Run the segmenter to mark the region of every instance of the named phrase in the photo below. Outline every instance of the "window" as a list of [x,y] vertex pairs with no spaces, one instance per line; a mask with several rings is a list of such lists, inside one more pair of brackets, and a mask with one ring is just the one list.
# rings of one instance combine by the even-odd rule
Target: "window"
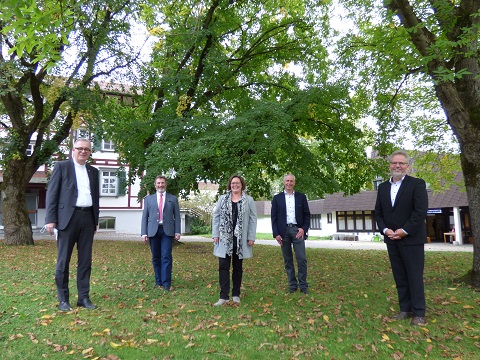
[[337,214],[337,231],[354,232],[366,232],[375,231],[375,225],[373,215],[373,211],[338,211]]
[[114,151],[115,149],[115,147],[113,141],[103,140],[102,141],[102,150],[105,151]]
[[124,170],[114,169],[99,169],[101,178],[100,181],[100,196],[118,196],[125,195],[126,181],[126,174]]
[[333,220],[332,213],[327,213],[327,223],[330,224],[334,221]]
[[378,190],[378,186],[383,182],[383,179],[377,179],[373,181],[374,190],[376,191]]
[[317,215],[311,215],[310,222],[310,229],[316,229],[321,230],[321,215]]
[[90,133],[87,129],[83,128],[79,128],[76,132],[76,136],[75,140],[80,139],[90,139]]
[[26,150],[26,154],[27,156],[31,156],[33,154],[34,148],[35,143],[34,145],[34,143],[30,143]]
[[104,196],[116,196],[117,194],[118,183],[117,180],[116,171],[112,171],[102,170],[101,173],[101,195]]
[[99,220],[99,224],[98,226],[99,230],[115,230],[115,226],[116,218],[112,217],[100,217]]

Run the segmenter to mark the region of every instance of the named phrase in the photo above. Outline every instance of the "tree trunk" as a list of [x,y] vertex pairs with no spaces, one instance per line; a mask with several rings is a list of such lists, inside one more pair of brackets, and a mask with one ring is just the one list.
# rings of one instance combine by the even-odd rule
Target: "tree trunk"
[[31,223],[28,214],[27,209],[25,192],[27,184],[24,184],[25,174],[25,165],[13,160],[8,163],[7,167],[8,171],[5,170],[2,187],[2,220],[4,228],[4,241],[6,245],[34,245]]
[[[478,139],[476,146],[464,146],[461,155],[462,165],[467,193],[469,208],[472,234],[474,239],[474,248],[472,274],[472,285],[477,288],[480,288],[480,153],[478,148]],[[476,159],[476,163],[472,163],[472,159]],[[476,152],[468,154],[466,152],[472,151]]]

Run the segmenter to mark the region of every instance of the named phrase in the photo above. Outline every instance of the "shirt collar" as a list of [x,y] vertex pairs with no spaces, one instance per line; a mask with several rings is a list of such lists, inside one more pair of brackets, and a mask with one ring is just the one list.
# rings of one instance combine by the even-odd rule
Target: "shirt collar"
[[405,178],[406,175],[404,175],[399,181],[395,182],[393,182],[393,177],[390,178],[389,181],[392,185],[397,185],[402,183]]
[[83,164],[79,164],[73,157],[72,159],[73,161],[75,166],[84,167],[86,166],[86,163],[82,165]]

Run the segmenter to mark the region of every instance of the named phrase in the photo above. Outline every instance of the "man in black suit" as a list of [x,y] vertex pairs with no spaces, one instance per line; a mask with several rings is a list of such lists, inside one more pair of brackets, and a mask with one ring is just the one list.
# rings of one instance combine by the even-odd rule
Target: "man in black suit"
[[52,236],[57,229],[57,248],[58,252],[55,278],[60,311],[72,311],[69,301],[69,265],[74,246],[77,245],[78,258],[77,279],[78,298],[77,306],[94,309],[95,305],[91,302],[89,297],[93,239],[98,224],[99,214],[99,174],[97,169],[86,163],[91,153],[91,142],[86,139],[77,139],[74,144],[73,153],[73,159],[56,162],[54,166],[48,186],[46,198],[46,213],[45,228]]
[[406,175],[410,167],[410,159],[404,150],[397,150],[390,157],[390,166],[391,178],[379,185],[375,209],[375,217],[378,228],[384,236],[397,289],[400,308],[400,313],[392,317],[396,320],[411,318],[411,325],[426,325],[425,313],[426,307],[423,276],[425,255],[424,250],[424,245],[427,241],[427,236],[425,220],[427,215],[428,205],[428,197],[424,180]]
[[[281,247],[284,260],[285,269],[288,277],[290,293],[296,292],[299,286],[302,293],[308,294],[307,271],[307,262],[306,255],[305,240],[310,224],[310,213],[306,195],[294,191],[295,181],[294,175],[289,174],[284,177],[284,192],[275,195],[272,202],[271,217],[273,236],[277,241]],[[298,268],[298,281],[295,273],[295,269],[293,257],[292,246],[295,252]]]

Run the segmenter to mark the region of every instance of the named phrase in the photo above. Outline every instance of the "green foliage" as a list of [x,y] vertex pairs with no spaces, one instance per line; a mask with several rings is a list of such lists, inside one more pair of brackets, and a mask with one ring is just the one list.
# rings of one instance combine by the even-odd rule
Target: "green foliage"
[[[350,193],[358,191],[373,176],[364,149],[369,145],[369,135],[359,130],[355,125],[365,106],[363,101],[350,99],[347,84],[332,85],[328,80],[330,76],[328,57],[321,36],[330,36],[324,26],[328,18],[328,3],[311,10],[316,3],[298,0],[283,3],[279,9],[277,1],[219,2],[155,3],[143,8],[142,17],[156,40],[150,62],[143,70],[142,95],[137,98],[137,107],[113,118],[108,132],[118,144],[124,160],[132,166],[132,174],[144,174],[142,196],[149,188],[157,174],[171,174],[170,188],[183,196],[196,189],[198,181],[208,180],[223,186],[233,173],[245,175],[250,193],[256,197],[272,197],[272,182],[292,171],[298,178],[297,187],[314,197],[340,190]],[[131,119],[135,119],[127,140],[126,129]]]
[[[109,76],[113,77],[131,67],[137,55],[129,40],[131,15],[136,9],[136,3],[120,2],[116,0],[96,1],[44,0],[40,1],[22,0],[17,1],[5,0],[0,3],[0,116],[3,133],[1,144],[3,156],[2,165],[3,170],[2,195],[12,205],[4,207],[3,225],[8,229],[6,243],[17,243],[11,236],[30,230],[30,223],[24,215],[25,210],[15,204],[24,204],[21,200],[13,199],[16,192],[22,193],[34,173],[43,164],[50,162],[53,155],[63,151],[71,145],[67,139],[80,127],[90,131],[95,127],[106,90],[95,91],[92,86],[93,81]],[[24,222],[11,219],[21,219],[23,214]],[[34,145],[30,152],[32,141]]]
[[[454,158],[460,151],[458,140],[446,119],[435,89],[435,84],[462,78],[470,74],[468,69],[452,68],[449,58],[455,56],[455,48],[472,40],[473,34],[467,28],[456,42],[448,39],[448,32],[456,26],[452,16],[455,11],[454,6],[447,2],[439,2],[435,7],[435,11],[429,11],[431,4],[427,2],[416,2],[414,8],[421,20],[415,27],[407,28],[401,24],[396,14],[381,6],[380,2],[367,0],[358,2],[340,1],[346,8],[347,15],[352,21],[351,26],[359,30],[343,36],[338,43],[337,51],[339,71],[348,72],[355,92],[359,92],[369,99],[372,104],[370,114],[378,127],[374,150],[381,156],[387,156],[392,150],[400,148],[415,149],[427,155],[418,157],[424,159],[416,162],[417,169],[435,190],[441,190],[453,183],[457,173],[461,170],[459,161],[435,163],[434,157]],[[426,30],[431,32],[436,38],[425,52],[420,51],[411,40],[412,35]],[[432,61],[437,61],[439,65],[432,69]],[[438,18],[443,19],[439,27]]]
[[154,280],[149,247],[138,241],[94,241],[91,298],[98,308],[92,311],[77,308],[74,274],[70,282],[73,311],[68,313],[57,312],[56,293],[52,277],[55,267],[56,241],[38,241],[35,247],[8,247],[1,244],[0,289],[2,308],[0,315],[0,342],[2,346],[2,359],[63,359],[67,358],[138,359],[168,358],[191,359],[220,359],[227,358],[250,359],[385,359],[425,357],[433,359],[448,358],[476,359],[478,352],[479,319],[477,315],[479,303],[478,293],[455,280],[467,272],[471,264],[471,254],[456,252],[426,252],[425,274],[428,326],[412,327],[405,321],[392,321],[390,317],[398,311],[397,296],[386,251],[307,249],[309,264],[309,295],[289,294],[281,251],[276,246],[254,245],[254,258],[244,261],[241,305],[211,306],[218,298],[218,259],[212,256],[212,243],[182,243],[173,249],[173,276],[172,291],[166,293],[154,288]]
[[209,226],[205,221],[198,217],[190,217],[189,220],[190,231],[189,234],[192,235],[196,235],[211,234],[211,222]]

